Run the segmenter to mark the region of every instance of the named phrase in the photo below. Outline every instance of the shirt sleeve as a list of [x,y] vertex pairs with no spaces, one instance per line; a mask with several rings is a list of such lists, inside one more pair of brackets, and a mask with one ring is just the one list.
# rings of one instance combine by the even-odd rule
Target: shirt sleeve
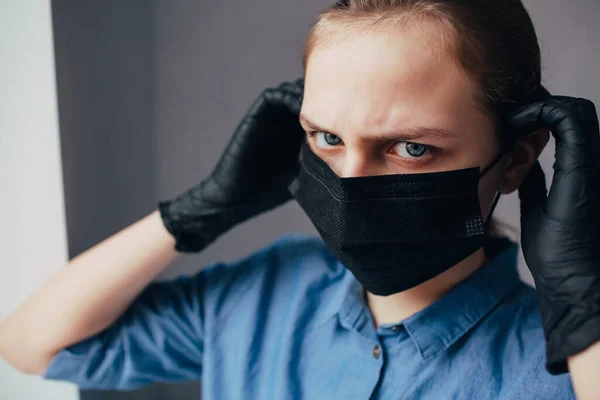
[[202,297],[205,273],[203,271],[192,277],[184,277],[171,281],[154,283],[148,286],[121,317],[107,329],[81,342],[64,349],[55,356],[43,375],[48,379],[69,381],[83,388],[130,390],[155,382],[184,381],[199,379],[202,373],[203,343],[203,314]]
[[[221,364],[222,360],[214,360],[217,337],[235,344],[251,344],[257,327],[270,311],[269,304],[280,306],[284,301],[272,300],[276,297],[290,300],[287,289],[292,281],[296,286],[301,280],[307,285],[325,254],[322,242],[302,235],[286,235],[270,245],[234,263],[217,263],[202,270],[194,276],[181,278],[172,281],[156,282],[147,287],[118,320],[105,330],[58,353],[45,371],[44,378],[71,382],[85,389],[106,389],[131,390],[153,383],[197,380],[202,377],[204,368],[209,369],[213,361]],[[312,268],[298,268],[299,258]]]

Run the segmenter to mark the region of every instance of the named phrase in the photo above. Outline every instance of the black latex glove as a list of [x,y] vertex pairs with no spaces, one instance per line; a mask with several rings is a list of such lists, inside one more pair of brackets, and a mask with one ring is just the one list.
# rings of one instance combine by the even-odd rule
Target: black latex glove
[[165,227],[176,238],[176,250],[184,252],[195,252],[200,251],[228,229],[243,221],[282,204],[292,197],[286,188],[297,173],[299,149],[305,134],[299,122],[299,114],[301,107],[303,92],[303,79],[291,83],[286,82],[275,88],[266,89],[254,103],[237,128],[214,170],[209,177],[195,187],[173,200],[159,203],[159,208]]
[[541,167],[536,163],[521,188],[522,216],[522,244],[524,256],[534,278],[539,299],[544,331],[547,343],[547,370],[555,374],[567,372],[566,357],[579,353],[600,339],[600,138],[597,114],[594,105],[589,100],[555,96],[549,100],[532,104],[523,108],[512,117],[510,122],[513,128],[523,133],[530,133],[541,128],[549,128],[556,140],[554,175],[547,199]]

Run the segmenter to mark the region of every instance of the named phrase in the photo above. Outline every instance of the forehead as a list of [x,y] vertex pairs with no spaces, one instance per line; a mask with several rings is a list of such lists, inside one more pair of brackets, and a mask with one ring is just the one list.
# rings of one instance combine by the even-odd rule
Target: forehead
[[488,118],[480,111],[476,103],[477,86],[456,63],[444,44],[449,34],[420,23],[408,27],[389,24],[383,27],[346,30],[340,26],[333,40],[328,40],[326,45],[315,47],[307,59],[303,111],[308,117],[322,125],[346,132],[359,130],[363,133],[404,127],[419,126],[442,127],[460,130],[478,120],[484,121]]

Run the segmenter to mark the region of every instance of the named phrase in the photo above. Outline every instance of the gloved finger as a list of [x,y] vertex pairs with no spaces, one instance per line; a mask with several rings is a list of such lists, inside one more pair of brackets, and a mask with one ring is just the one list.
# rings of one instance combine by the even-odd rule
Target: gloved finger
[[600,140],[598,126],[598,120],[594,104],[590,100],[558,96],[553,96],[550,100],[535,102],[520,109],[509,118],[509,128],[514,131],[520,136],[529,134],[539,129],[545,128],[550,129],[557,142],[557,153],[564,153],[561,157],[561,163],[566,163],[565,167],[572,163],[576,163],[580,167],[585,163],[596,159],[600,146]]
[[287,111],[299,114],[301,109],[303,97],[303,90],[297,85],[290,83],[285,83],[276,89],[268,89],[263,92],[263,97],[271,106],[287,108]]
[[304,78],[298,78],[291,82],[284,82],[280,84],[277,88],[272,91],[277,92],[288,94],[297,99],[302,100],[304,92]]
[[276,123],[278,118],[282,118],[289,122],[291,113],[297,117],[301,109],[303,97],[303,88],[294,83],[284,82],[276,88],[269,88],[264,90],[261,94],[254,102],[249,109],[246,116],[238,127],[238,131],[242,125],[252,125],[256,119],[260,119],[269,120]]
[[[283,91],[288,92],[297,96],[300,97],[303,95],[303,80],[299,80],[295,82],[286,82],[281,84],[276,90],[279,91]],[[296,82],[301,81],[301,85]]]
[[519,195],[521,212],[521,216],[527,215],[532,209],[540,207],[545,203],[547,195],[547,190],[546,186],[545,175],[539,161],[536,161],[525,178],[519,189]]
[[302,91],[304,90],[304,77],[300,77],[302,78],[298,78],[292,82],[295,89]]
[[556,148],[554,168],[555,172],[544,211],[553,218],[562,221],[583,221],[593,219],[600,185],[598,174],[599,167],[598,158],[600,151],[600,137],[598,131],[598,120],[594,105],[589,100],[555,96],[551,100],[534,103],[521,109],[511,119],[510,123],[514,128],[527,133],[542,128],[549,128],[556,139]]

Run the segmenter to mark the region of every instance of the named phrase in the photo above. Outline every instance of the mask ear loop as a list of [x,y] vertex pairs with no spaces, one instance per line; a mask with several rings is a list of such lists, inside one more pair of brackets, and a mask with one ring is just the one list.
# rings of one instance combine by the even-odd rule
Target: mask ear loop
[[484,170],[480,172],[479,177],[480,179],[486,175],[492,168],[496,166],[496,165],[501,159],[504,155],[505,155],[506,151],[501,151],[498,155]]
[[492,220],[492,216],[499,201],[501,196],[501,192],[497,192],[493,202],[492,206],[484,223],[484,230],[487,234],[491,220]]
[[[531,95],[530,94],[528,102],[545,100],[551,98],[551,93],[541,84],[536,87]],[[488,236],[489,228],[492,218],[492,216],[501,197],[501,193],[498,191],[496,194],[493,202],[485,222],[484,223],[484,231],[487,237]],[[506,153],[510,146],[506,146],[499,154],[480,174],[480,178],[489,172],[499,161]],[[508,140],[510,144],[513,143],[519,138],[510,136]],[[499,129],[504,130],[501,125]],[[538,168],[539,166],[539,160],[538,162]]]
[[[492,206],[484,223],[484,230],[487,234],[490,222],[491,222],[492,216],[498,203],[501,196],[501,193],[498,191],[495,196]],[[503,156],[505,155],[506,151],[501,151],[498,155],[480,174],[479,177],[480,179],[488,173],[492,168],[496,166]]]

